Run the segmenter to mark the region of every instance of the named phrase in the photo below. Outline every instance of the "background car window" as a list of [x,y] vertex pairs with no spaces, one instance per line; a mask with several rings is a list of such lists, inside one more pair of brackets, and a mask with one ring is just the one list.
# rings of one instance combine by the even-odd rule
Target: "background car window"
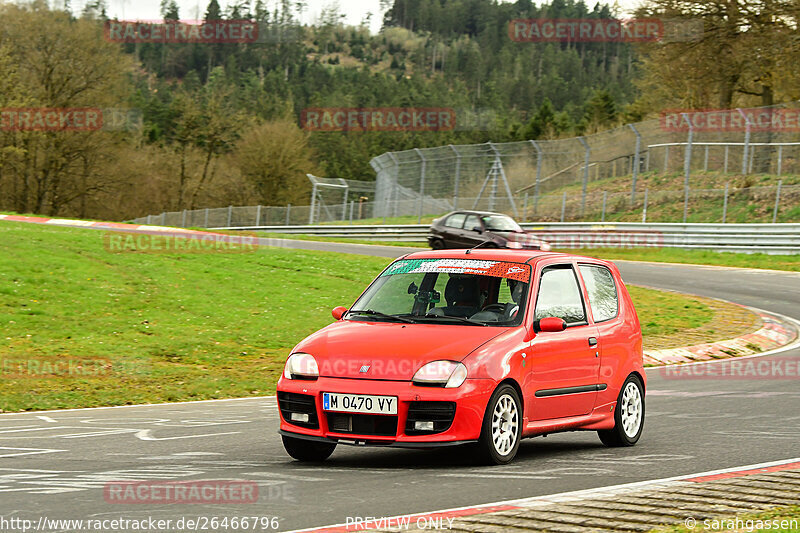
[[550,268],[543,271],[540,284],[535,313],[536,320],[553,317],[563,319],[569,326],[587,322],[582,298],[576,276],[572,268]]
[[512,218],[505,216],[486,216],[482,219],[487,230],[494,231],[499,231],[518,232],[523,230]]
[[601,322],[613,319],[618,316],[619,308],[619,301],[617,288],[611,272],[604,267],[596,266],[583,265],[579,267],[589,296],[589,301],[595,322]]
[[473,231],[476,228],[482,228],[482,225],[480,219],[477,215],[469,215],[463,228],[469,231]]
[[462,228],[465,220],[466,216],[465,214],[456,214],[449,217],[445,223],[446,227],[454,228],[458,228],[458,229]]

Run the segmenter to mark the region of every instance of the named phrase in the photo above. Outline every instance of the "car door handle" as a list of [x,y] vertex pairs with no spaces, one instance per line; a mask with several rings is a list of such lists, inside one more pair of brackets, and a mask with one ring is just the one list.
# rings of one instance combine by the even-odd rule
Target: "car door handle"
[[598,339],[594,337],[588,339],[589,346],[594,347],[596,347],[598,344]]

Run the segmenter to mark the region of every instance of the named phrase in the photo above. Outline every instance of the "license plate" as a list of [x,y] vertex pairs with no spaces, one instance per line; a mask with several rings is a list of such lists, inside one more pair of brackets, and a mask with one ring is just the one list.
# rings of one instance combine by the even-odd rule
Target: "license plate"
[[398,398],[387,396],[360,395],[332,393],[323,393],[323,410],[328,411],[367,414],[373,414],[396,415],[398,412]]

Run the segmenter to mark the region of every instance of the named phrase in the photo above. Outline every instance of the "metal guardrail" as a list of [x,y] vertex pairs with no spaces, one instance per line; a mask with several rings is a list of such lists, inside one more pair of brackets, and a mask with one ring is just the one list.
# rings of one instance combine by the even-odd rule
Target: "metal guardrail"
[[[628,223],[528,223],[521,226],[560,249],[589,248],[672,248],[706,250],[722,252],[784,254],[800,254],[800,224],[686,224],[674,223],[652,224]],[[220,229],[258,231],[290,235],[309,235],[321,237],[406,242],[426,242],[429,225],[316,225],[312,226],[258,226],[215,228]]]

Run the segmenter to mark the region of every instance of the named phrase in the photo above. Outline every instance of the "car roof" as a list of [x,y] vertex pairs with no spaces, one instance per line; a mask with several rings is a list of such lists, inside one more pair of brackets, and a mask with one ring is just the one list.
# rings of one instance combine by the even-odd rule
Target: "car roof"
[[[509,216],[504,214],[500,213],[484,211],[466,210],[458,210],[447,214],[446,216],[457,214],[468,214],[482,216]],[[508,217],[511,218],[513,217]]]
[[566,260],[586,260],[600,264],[612,265],[612,263],[600,259],[565,253],[548,252],[533,250],[493,249],[479,248],[471,251],[467,255],[467,250],[463,249],[437,250],[415,252],[401,258],[405,260],[412,259],[465,259],[495,261],[500,261],[535,264],[543,260],[556,258]]

